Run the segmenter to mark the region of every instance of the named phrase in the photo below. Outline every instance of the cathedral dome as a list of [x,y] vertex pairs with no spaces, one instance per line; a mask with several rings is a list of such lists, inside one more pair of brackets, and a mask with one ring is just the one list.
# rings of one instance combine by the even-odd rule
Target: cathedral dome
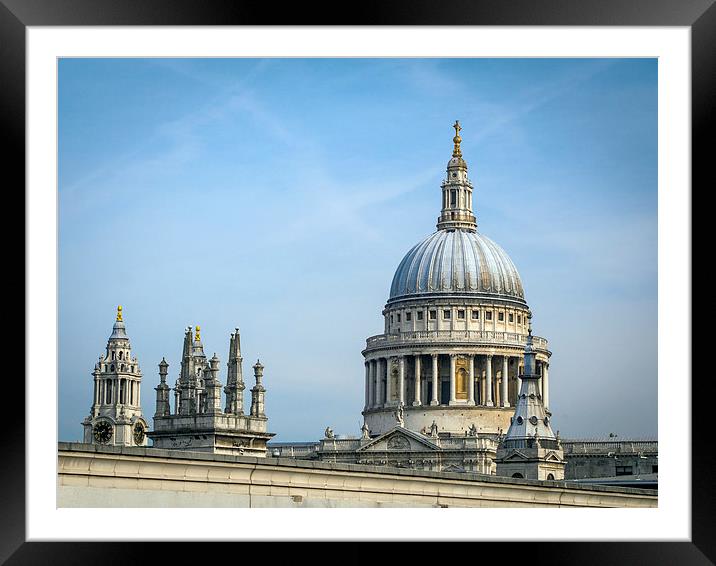
[[437,294],[462,295],[488,295],[492,298],[504,298],[525,304],[523,286],[516,267],[505,251],[490,239],[476,231],[459,229],[449,230],[440,229],[421,241],[408,252],[398,266],[392,281],[389,302],[420,296]]

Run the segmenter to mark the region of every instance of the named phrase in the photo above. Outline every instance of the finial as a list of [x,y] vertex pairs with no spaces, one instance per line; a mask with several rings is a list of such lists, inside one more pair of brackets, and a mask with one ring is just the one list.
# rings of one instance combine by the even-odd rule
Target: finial
[[122,306],[120,305],[118,305],[117,310],[116,322],[120,322],[123,320],[122,317]]
[[200,332],[201,329],[199,325],[198,324],[195,328],[195,341],[201,341]]
[[453,127],[455,130],[455,136],[453,139],[454,144],[453,157],[462,157],[460,146],[462,139],[459,134],[462,129],[457,119]]

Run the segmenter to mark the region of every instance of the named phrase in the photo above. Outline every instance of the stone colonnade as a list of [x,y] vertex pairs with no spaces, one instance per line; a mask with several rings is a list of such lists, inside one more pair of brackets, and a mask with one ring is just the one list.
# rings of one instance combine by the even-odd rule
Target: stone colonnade
[[[402,402],[406,406],[466,405],[492,407],[509,407],[515,403],[521,384],[519,376],[523,368],[523,356],[482,354],[433,354],[400,355],[371,358],[365,362],[365,410],[377,409],[395,406]],[[540,383],[544,407],[549,407],[548,363],[538,359],[537,370],[542,376]],[[510,367],[517,363],[514,380],[509,379]],[[443,390],[443,384],[449,384],[449,393]],[[449,370],[440,372],[449,362]]]
[[94,397],[94,402],[95,406],[108,405],[126,404],[130,406],[139,407],[141,403],[140,396],[140,379],[128,377],[126,378],[119,377],[115,378],[95,378]]

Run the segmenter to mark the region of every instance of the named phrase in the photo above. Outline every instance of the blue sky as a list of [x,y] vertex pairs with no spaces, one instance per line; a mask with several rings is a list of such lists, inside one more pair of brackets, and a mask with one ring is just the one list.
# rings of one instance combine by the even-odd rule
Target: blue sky
[[143,371],[142,403],[146,417],[153,416],[158,361],[167,357],[171,385],[178,375],[184,327],[200,323],[206,352],[222,359],[220,379],[225,383],[229,335],[236,326],[241,330],[245,377],[258,356],[264,364],[269,422],[276,441],[316,440],[329,425],[339,434],[359,434],[363,402],[365,338],[383,331],[382,315],[394,271],[408,248],[433,231],[440,208],[440,183],[451,152],[454,120],[462,122],[463,151],[475,189],[474,206],[480,230],[507,250],[521,274],[536,333],[551,340],[550,392],[554,423],[563,437],[657,435],[657,63],[655,59],[500,59],[61,59],[59,65],[59,436],[62,441],[81,439],[81,424],[91,405],[93,367],[111,331],[116,305],[122,303],[128,332]]

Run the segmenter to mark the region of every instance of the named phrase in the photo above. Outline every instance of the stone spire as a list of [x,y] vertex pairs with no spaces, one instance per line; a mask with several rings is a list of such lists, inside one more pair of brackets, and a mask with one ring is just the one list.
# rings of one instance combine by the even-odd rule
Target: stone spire
[[243,360],[241,356],[240,337],[239,329],[236,327],[235,332],[231,334],[230,340],[227,379],[227,384],[224,390],[226,397],[226,407],[225,412],[231,414],[242,415],[244,402],[243,398],[245,386],[242,373],[242,364]]
[[201,412],[204,375],[209,368],[200,338],[198,326],[196,335],[192,337],[192,327],[188,327],[185,333],[182,356],[180,375],[176,388],[179,405],[177,413],[185,415]]
[[472,195],[473,187],[467,176],[467,165],[462,156],[461,145],[462,139],[459,133],[462,128],[457,120],[454,125],[455,133],[453,140],[454,146],[452,156],[447,167],[447,178],[442,183],[442,209],[437,225],[438,230],[448,230],[461,229],[476,231],[477,227],[476,220],[472,210]]
[[250,414],[254,417],[265,417],[265,389],[262,383],[264,365],[263,366],[258,359],[256,363],[253,367],[256,384],[252,389],[252,400]]
[[506,475],[531,479],[564,479],[564,468],[565,462],[560,440],[552,431],[550,418],[543,405],[540,387],[541,377],[536,368],[536,354],[533,344],[531,320],[530,315],[527,341],[524,352],[524,373],[520,375],[521,387],[510,426],[497,451],[497,475]]

